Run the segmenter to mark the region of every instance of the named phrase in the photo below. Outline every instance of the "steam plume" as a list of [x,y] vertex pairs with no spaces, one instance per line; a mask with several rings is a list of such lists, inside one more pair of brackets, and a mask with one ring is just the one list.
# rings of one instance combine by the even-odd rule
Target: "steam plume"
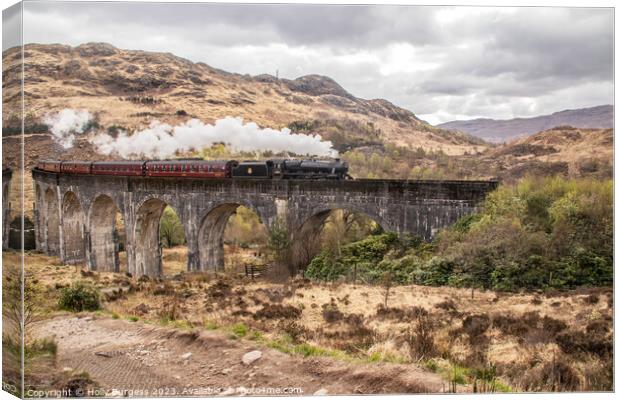
[[331,142],[322,140],[320,135],[293,134],[288,128],[277,130],[269,128],[261,128],[253,122],[244,123],[242,118],[227,117],[216,121],[214,125],[204,123],[197,119],[192,119],[180,125],[174,126],[157,121],[153,121],[149,128],[130,135],[126,132],[120,132],[116,138],[102,133],[95,136],[92,140],[100,152],[107,155],[117,154],[124,158],[138,157],[163,158],[169,157],[178,152],[186,152],[192,150],[199,150],[217,143],[225,143],[236,151],[265,151],[270,150],[276,152],[288,151],[303,155],[332,156],[336,154]]
[[89,123],[92,119],[92,115],[88,111],[83,110],[64,109],[55,114],[47,114],[42,121],[50,127],[50,131],[54,137],[54,138],[63,148],[67,149],[73,146],[76,134],[80,134],[84,132]]

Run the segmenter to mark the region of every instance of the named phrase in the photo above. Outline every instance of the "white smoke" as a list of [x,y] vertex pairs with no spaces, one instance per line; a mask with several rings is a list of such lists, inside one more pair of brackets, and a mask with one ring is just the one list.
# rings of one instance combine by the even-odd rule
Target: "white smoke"
[[92,119],[92,115],[86,110],[64,109],[55,114],[49,114],[44,117],[43,122],[49,126],[50,131],[54,137],[55,140],[65,149],[72,147],[75,140],[75,135],[83,133],[89,123]]
[[265,151],[282,152],[287,151],[302,155],[333,156],[337,154],[330,141],[322,141],[321,135],[292,134],[289,128],[278,130],[267,128],[261,128],[254,122],[244,123],[242,118],[227,117],[216,121],[214,125],[204,123],[197,119],[192,119],[180,125],[173,126],[155,121],[146,129],[130,135],[122,130],[116,138],[106,134],[101,133],[93,137],[92,141],[101,153],[108,155],[117,154],[124,158],[129,158],[138,156],[152,158],[167,158],[178,152],[186,152],[192,150],[199,150],[217,143],[225,143],[232,149],[236,151]]

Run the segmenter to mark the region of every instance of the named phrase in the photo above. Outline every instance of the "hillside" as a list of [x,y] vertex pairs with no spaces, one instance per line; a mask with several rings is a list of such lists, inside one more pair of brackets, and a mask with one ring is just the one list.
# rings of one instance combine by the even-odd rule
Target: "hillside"
[[519,118],[504,120],[497,120],[484,118],[469,120],[460,120],[443,123],[436,126],[444,129],[465,132],[490,142],[500,143],[509,141],[516,138],[529,135],[559,126],[571,126],[579,128],[613,128],[613,105],[603,105],[594,107],[562,111],[551,114],[529,118]]
[[343,158],[349,161],[353,176],[360,178],[388,177],[408,179],[483,179],[498,178],[506,182],[510,182],[528,175],[535,176],[546,176],[558,174],[565,177],[578,177],[609,178],[613,176],[613,129],[580,129],[566,126],[543,131],[526,138],[514,140],[504,145],[491,147],[481,152],[458,155],[448,155],[442,152],[431,152],[420,149],[412,150],[390,146],[382,149],[366,147],[352,150],[343,154]]
[[[269,75],[252,76],[229,73],[199,62],[195,63],[171,54],[119,49],[105,43],[89,43],[78,46],[29,44],[25,46],[25,70],[26,134],[46,130],[40,125],[46,114],[66,108],[87,110],[96,117],[96,125],[102,129],[133,131],[147,126],[155,119],[175,126],[195,117],[208,124],[227,116],[240,117],[264,127],[279,129],[289,126],[322,134],[325,139],[334,141],[336,149],[369,143],[390,143],[396,145],[440,149],[449,154],[458,154],[486,147],[484,143],[465,134],[449,132],[432,126],[420,120],[410,111],[398,107],[383,99],[364,100],[352,95],[330,78],[316,75],[304,76],[293,80],[279,79]],[[19,72],[21,68],[19,49],[13,48],[3,52],[4,103],[16,105],[19,100]],[[19,126],[19,118],[5,107],[3,119],[6,132]]]
[[484,156],[484,161],[495,165],[500,175],[507,180],[518,178],[525,175],[547,175],[558,174],[574,177],[590,176],[598,178],[611,178],[613,174],[613,129],[581,129],[568,126],[561,126],[534,134],[528,137],[516,140],[488,151]]

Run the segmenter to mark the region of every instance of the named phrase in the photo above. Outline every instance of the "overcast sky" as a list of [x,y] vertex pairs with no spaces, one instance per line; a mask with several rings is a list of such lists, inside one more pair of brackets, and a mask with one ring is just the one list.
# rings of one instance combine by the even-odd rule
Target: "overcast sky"
[[[114,3],[25,2],[24,7],[24,42],[78,44],[95,41],[108,42],[120,48],[170,52],[194,61],[200,61],[231,72],[255,74],[267,73],[291,79],[308,74],[329,75],[355,96],[366,98],[384,98],[413,112],[432,123],[480,117],[505,118],[533,116],[567,109],[613,103],[613,9],[561,8],[504,8],[384,6],[273,5]],[[11,40],[5,39],[2,46],[7,46]]]

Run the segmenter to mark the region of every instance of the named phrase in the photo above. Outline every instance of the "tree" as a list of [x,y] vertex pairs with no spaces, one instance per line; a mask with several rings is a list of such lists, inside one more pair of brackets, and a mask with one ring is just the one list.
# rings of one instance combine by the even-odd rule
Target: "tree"
[[185,239],[183,226],[177,215],[171,207],[166,207],[160,221],[160,242],[167,248],[183,244],[185,243]]
[[268,247],[275,261],[282,264],[290,261],[290,254],[291,242],[289,238],[289,234],[285,222],[278,218],[272,225],[268,241]]

